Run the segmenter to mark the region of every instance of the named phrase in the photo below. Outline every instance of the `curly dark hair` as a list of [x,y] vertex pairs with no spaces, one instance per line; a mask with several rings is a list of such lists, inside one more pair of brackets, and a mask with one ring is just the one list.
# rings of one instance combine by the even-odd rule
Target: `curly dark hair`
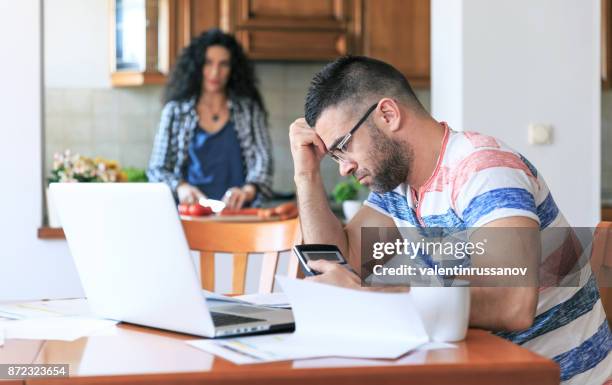
[[226,88],[229,97],[245,97],[254,101],[265,111],[264,103],[260,94],[256,87],[257,80],[254,73],[253,65],[244,52],[241,46],[234,37],[218,29],[211,29],[192,39],[189,45],[183,49],[170,76],[169,81],[166,86],[163,99],[164,103],[189,99],[194,96],[200,97],[202,90],[202,68],[205,62],[207,48],[216,45],[225,47],[230,53],[230,75]]

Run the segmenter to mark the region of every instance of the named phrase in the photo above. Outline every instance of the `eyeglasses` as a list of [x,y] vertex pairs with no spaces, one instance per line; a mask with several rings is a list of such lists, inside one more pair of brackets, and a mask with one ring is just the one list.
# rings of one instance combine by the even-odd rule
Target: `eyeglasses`
[[370,114],[375,110],[378,105],[378,101],[368,109],[364,115],[350,131],[344,136],[336,141],[336,143],[332,145],[330,150],[328,151],[328,155],[335,161],[339,163],[345,162],[348,160],[342,155],[346,153],[346,149],[352,137],[357,130],[367,119]]

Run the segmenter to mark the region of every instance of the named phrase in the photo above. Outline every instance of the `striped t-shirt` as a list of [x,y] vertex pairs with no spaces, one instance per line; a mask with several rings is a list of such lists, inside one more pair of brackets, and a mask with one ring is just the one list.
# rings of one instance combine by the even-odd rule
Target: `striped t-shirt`
[[[542,245],[542,265],[558,263],[568,240],[549,235],[553,227],[570,227],[557,207],[543,178],[525,158],[495,138],[473,132],[455,132],[443,123],[446,129],[438,162],[432,177],[417,191],[404,183],[388,193],[370,193],[366,205],[392,218],[398,227],[443,227],[463,229],[482,226],[497,219],[515,216],[527,217],[539,222]],[[585,264],[581,273],[586,279],[574,287],[557,287],[553,284],[543,285],[541,280],[536,315],[532,327],[518,332],[498,332],[497,334],[537,353],[552,359],[560,365],[562,384],[602,384],[612,377],[612,337],[589,264]]]

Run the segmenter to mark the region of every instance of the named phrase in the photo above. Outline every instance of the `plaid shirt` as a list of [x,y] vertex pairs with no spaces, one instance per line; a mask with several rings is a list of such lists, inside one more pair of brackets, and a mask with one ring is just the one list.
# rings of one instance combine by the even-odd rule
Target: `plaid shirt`
[[[182,180],[189,160],[188,149],[195,131],[198,126],[198,117],[196,109],[196,97],[183,101],[170,101],[163,107],[158,131],[156,135],[147,173],[149,180],[153,182],[164,182],[168,184],[175,195],[177,187]],[[270,135],[267,127],[263,110],[254,102],[248,99],[234,99],[229,102],[230,113],[240,145],[245,173],[245,182],[256,185],[258,189],[258,198],[271,196],[273,164]]]

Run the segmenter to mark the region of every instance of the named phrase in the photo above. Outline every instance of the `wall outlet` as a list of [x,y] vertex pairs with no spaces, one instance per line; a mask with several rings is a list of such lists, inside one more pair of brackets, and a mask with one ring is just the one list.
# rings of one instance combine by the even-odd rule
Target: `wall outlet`
[[539,145],[552,144],[553,140],[553,126],[549,124],[532,123],[528,127],[528,143],[532,145]]

